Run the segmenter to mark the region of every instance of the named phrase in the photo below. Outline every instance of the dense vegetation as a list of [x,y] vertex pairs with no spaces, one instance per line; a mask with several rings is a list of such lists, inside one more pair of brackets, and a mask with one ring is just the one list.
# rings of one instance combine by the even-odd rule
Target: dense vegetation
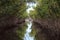
[[[22,28],[23,26],[21,26],[22,25],[22,23],[25,23],[25,19],[27,17],[27,14],[25,14],[26,13],[25,10],[26,10],[26,3],[24,2],[24,0],[21,1],[21,0],[0,0],[0,40],[19,40],[19,39],[24,40],[21,37],[19,37],[20,34],[18,33],[21,32],[21,34],[22,34],[22,31],[18,30],[19,27],[22,30]],[[26,28],[25,27],[23,31],[25,31]],[[23,24],[24,26],[25,24]],[[24,35],[24,32],[23,32]],[[20,35],[23,36],[23,35]],[[24,15],[25,14],[25,15]],[[18,31],[17,30],[18,30]],[[17,31],[17,32],[16,32]],[[19,35],[18,34],[19,34]]]
[[30,16],[33,20],[32,32],[30,33],[32,37],[33,35],[35,38],[35,40],[60,40],[60,0],[26,0],[28,1],[24,0],[0,0],[0,40],[23,40],[24,34],[26,30],[27,27],[25,21],[25,17],[26,19],[28,15],[26,11],[27,8],[26,5],[27,2],[35,2],[33,3],[37,2],[37,4],[36,8],[33,8],[36,10],[29,12],[31,13]]
[[[59,32],[60,28],[60,0],[38,0],[37,3],[38,3],[36,8],[34,9],[36,9],[35,14],[36,14],[34,18],[34,23],[35,27],[38,31],[35,36],[36,38],[36,40],[60,40],[59,36],[60,38],[60,30]],[[35,15],[32,15],[32,19],[33,17]]]

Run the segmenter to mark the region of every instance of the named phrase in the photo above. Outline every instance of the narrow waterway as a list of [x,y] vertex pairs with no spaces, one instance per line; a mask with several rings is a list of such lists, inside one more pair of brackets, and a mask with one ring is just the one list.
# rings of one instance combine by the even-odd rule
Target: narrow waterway
[[31,30],[32,32],[31,26],[32,28],[32,21],[33,21],[30,16],[29,14],[31,10],[33,11],[34,10],[33,7],[34,6],[35,8],[36,4],[34,3],[27,3],[28,9],[26,10],[28,14],[28,19],[24,20],[27,22],[28,29],[27,27],[26,32],[24,36],[24,40],[34,40],[34,35],[32,38],[30,35]]
[[32,25],[32,21],[31,21],[28,19],[26,19],[26,22],[29,22],[27,24],[28,28],[26,29],[26,33],[24,39],[25,40],[34,40],[34,37],[32,37],[29,35],[32,29],[31,30]]

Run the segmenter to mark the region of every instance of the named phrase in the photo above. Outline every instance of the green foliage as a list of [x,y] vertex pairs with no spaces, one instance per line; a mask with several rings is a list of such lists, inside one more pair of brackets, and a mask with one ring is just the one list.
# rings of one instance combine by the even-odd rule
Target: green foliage
[[24,12],[20,14],[19,18],[23,18],[23,19],[28,17],[28,16],[27,12]]
[[[38,4],[37,4],[37,7],[35,8],[35,11],[31,12],[31,17],[34,18],[35,20],[38,19],[39,20],[38,22],[40,21],[43,26],[46,23],[46,25],[48,25],[47,27],[50,27],[49,25],[51,25],[51,27],[55,28],[54,27],[57,27],[57,26],[55,26],[55,25],[60,25],[58,24],[59,21],[56,21],[60,19],[60,0],[37,0],[37,2]],[[36,40],[45,40],[44,38],[42,38],[44,34],[43,35],[40,35],[40,33],[37,34],[37,36],[36,36]],[[32,36],[34,34],[34,31],[32,32]],[[43,22],[42,19],[44,19]],[[39,20],[40,18],[41,20]],[[54,25],[53,27],[52,25]],[[44,22],[45,21],[45,23]],[[55,23],[55,22],[57,22]],[[39,26],[39,27],[41,27]],[[46,21],[45,20],[46,20]],[[54,21],[54,22],[53,22]],[[47,22],[48,22],[48,23]],[[49,22],[50,22],[50,23]],[[54,24],[53,23],[54,23]],[[48,28],[47,28],[48,29]],[[43,30],[44,30],[44,29]],[[41,36],[41,37],[40,37]],[[41,38],[42,38],[42,39]],[[48,38],[47,38],[48,39]],[[53,39],[53,38],[52,39]]]
[[24,23],[22,27],[20,24],[20,26],[16,32],[17,32],[19,39],[19,40],[23,40],[25,32],[26,32],[27,25],[25,24]]
[[31,33],[29,34],[33,37],[35,37],[36,33],[36,29],[32,29]]
[[[11,25],[15,25],[13,24],[16,22],[18,22],[18,18],[22,19],[27,17],[27,13],[25,12],[26,10],[26,2],[23,0],[0,0],[0,19],[1,17],[0,22],[0,27],[2,23],[3,28],[2,26],[2,29],[6,28],[4,27],[7,26],[6,30],[11,26],[12,26],[12,29],[15,29],[13,27],[15,27]],[[23,37],[26,29],[26,28],[25,24],[24,27],[20,27],[22,26],[20,24],[19,28],[20,26],[19,30],[17,30],[18,35],[20,40],[22,40]],[[11,38],[14,39],[14,38],[15,37]],[[6,40],[8,39],[6,37],[6,39]],[[17,23],[15,24],[16,25],[17,25]],[[13,34],[8,34],[11,35]],[[17,20],[16,21],[16,19],[17,19]],[[10,30],[11,30],[11,29],[10,28]],[[15,33],[15,30],[14,31]],[[12,33],[12,32],[11,31],[11,33]],[[9,37],[9,36],[8,35],[8,37]],[[0,40],[1,40],[1,39],[0,38]],[[5,39],[4,39],[4,40],[5,40]]]
[[27,0],[27,2],[35,2],[37,0]]
[[[39,17],[42,18],[56,18],[60,17],[59,14],[60,16],[60,7],[58,2],[57,1],[59,0],[42,0],[40,4],[40,5],[37,6],[36,9],[37,12]],[[38,2],[38,4],[39,4],[39,3]]]
[[30,11],[30,14],[29,14],[31,18],[35,19],[37,16],[37,11],[35,9],[34,11]]
[[11,16],[15,15],[15,16],[19,17],[21,13],[22,14],[26,9],[26,6],[24,1],[22,0],[23,1],[19,0],[0,0],[0,16],[6,16],[7,15]]

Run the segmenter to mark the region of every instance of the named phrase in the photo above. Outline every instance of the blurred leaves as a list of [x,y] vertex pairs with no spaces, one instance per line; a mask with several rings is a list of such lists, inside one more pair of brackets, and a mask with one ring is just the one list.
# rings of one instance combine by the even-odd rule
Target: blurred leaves
[[[55,1],[57,0],[40,0],[42,1],[38,0],[41,2],[37,4],[40,4],[38,5],[37,5],[36,9],[37,13],[40,18],[59,18],[60,16],[59,17],[60,13],[60,9],[59,4],[57,1],[59,0]],[[38,17],[37,16],[37,18],[38,18]]]
[[18,0],[0,0],[0,16],[13,15],[14,15],[18,17],[21,15],[19,14],[23,14],[23,13],[26,9],[26,3],[24,1]]
[[[18,40],[18,38],[14,38],[15,37],[11,38],[11,36],[8,36],[8,35],[11,35],[14,34],[13,36],[16,35],[15,33],[18,33],[18,36],[17,37],[19,36],[19,39],[22,40],[23,36],[24,36],[25,30],[26,28],[25,24],[24,27],[20,25],[17,24],[18,21],[20,21],[21,19],[23,19],[27,17],[27,13],[26,13],[26,2],[25,2],[26,0],[0,0],[0,30],[2,30],[3,29],[4,31],[3,31],[3,34],[5,34],[5,30],[7,30],[8,31],[9,30],[9,31],[13,31],[13,32],[10,32],[11,34],[8,33],[8,35],[5,35],[9,37],[7,37],[5,39],[2,37],[2,38],[0,38],[0,40],[2,40],[2,38],[3,38],[4,40],[7,40],[8,39],[8,40],[13,40],[13,39],[16,40],[17,39]],[[16,27],[20,27],[17,29]],[[14,31],[19,30],[17,32]],[[11,39],[9,39],[10,37]],[[17,19],[20,19],[20,20]],[[1,26],[1,25],[3,25]],[[14,29],[12,30],[12,29]],[[4,35],[3,35],[5,37]],[[23,23],[24,24],[24,23]],[[16,29],[15,29],[16,28]]]
[[[52,32],[53,30],[55,31],[56,29],[59,29],[60,26],[59,23],[60,24],[60,21],[57,20],[60,20],[60,0],[36,0],[37,1],[37,7],[35,8],[35,11],[31,12],[31,14],[30,14],[32,18],[33,18],[34,20],[38,21],[37,23],[40,23],[42,26],[46,26],[44,29],[41,28],[44,31],[45,28],[47,27],[47,29],[46,32],[47,32],[47,30],[51,30],[52,29],[52,31],[51,32]],[[40,33],[37,34],[37,36],[36,36],[36,40],[45,40],[44,38],[40,39],[44,35],[45,38],[45,35],[44,34],[43,35],[40,35]],[[52,39],[52,40],[55,40],[55,35],[54,35],[54,38],[50,38],[48,39],[48,37],[47,38],[48,40]],[[52,36],[53,35],[53,33],[56,34],[54,32],[49,35],[49,33],[48,34],[47,36],[49,35],[49,36]],[[33,31],[32,34],[35,32]],[[38,27],[38,25],[36,27]],[[48,32],[50,32],[50,31],[48,31]],[[58,40],[58,38],[56,38]],[[51,26],[51,29],[50,29]],[[55,30],[54,30],[55,27]],[[40,37],[40,36],[42,36]],[[39,20],[39,21],[38,20]],[[39,27],[40,27],[40,26]],[[48,29],[49,28],[49,29]],[[53,28],[53,29],[52,28]],[[39,30],[40,31],[40,30]],[[59,32],[58,32],[59,33]],[[47,33],[46,33],[47,34]],[[57,34],[58,35],[58,34]],[[60,35],[60,34],[59,34]],[[40,36],[39,36],[40,35]]]
[[20,28],[19,26],[17,31],[16,31],[18,35],[19,39],[19,40],[23,40],[24,38],[24,34],[26,33],[27,25],[26,24],[22,24],[21,26],[20,24]]

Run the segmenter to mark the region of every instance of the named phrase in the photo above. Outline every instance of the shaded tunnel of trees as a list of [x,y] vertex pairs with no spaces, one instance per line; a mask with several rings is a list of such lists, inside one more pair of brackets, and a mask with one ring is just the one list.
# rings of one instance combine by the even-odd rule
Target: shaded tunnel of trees
[[[37,6],[34,11],[32,11],[31,10],[30,15],[33,20],[33,24],[32,29],[34,31],[30,32],[33,33],[30,35],[34,35],[35,39],[36,40],[60,40],[60,0],[28,0],[27,2],[37,2]],[[25,22],[25,18],[29,17],[27,15],[26,9],[27,9],[26,5],[26,0],[0,0],[0,40],[23,40],[24,34],[27,27]],[[36,32],[35,30],[36,28]]]

